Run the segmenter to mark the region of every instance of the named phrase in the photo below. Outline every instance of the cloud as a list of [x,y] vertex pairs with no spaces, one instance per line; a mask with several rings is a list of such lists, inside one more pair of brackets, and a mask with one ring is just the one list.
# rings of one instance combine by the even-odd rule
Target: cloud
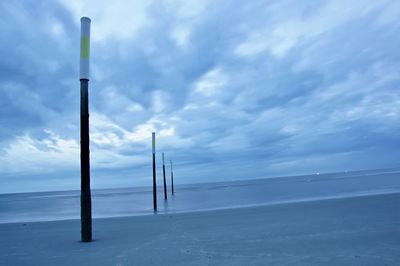
[[171,36],[175,42],[177,46],[185,48],[183,47],[185,47],[190,44],[190,29],[187,27],[177,27],[171,30]]
[[86,16],[91,18],[93,20],[92,33],[92,37],[93,41],[105,41],[109,38],[126,39],[133,38],[137,31],[151,22],[150,17],[146,16],[146,10],[151,2],[152,1],[144,1],[140,0],[132,1],[115,0],[112,4],[105,2],[94,1],[64,0],[61,3],[72,12],[74,19],[78,25],[80,17]]
[[49,130],[45,130],[46,137],[42,139],[35,139],[28,135],[17,136],[4,150],[3,154],[0,157],[0,163],[2,166],[1,172],[5,173],[10,173],[14,174],[18,173],[22,174],[31,173],[41,173],[50,171],[60,171],[79,166],[79,146],[75,139],[65,139]]
[[[334,0],[325,2],[323,5],[299,5],[293,4],[298,8],[296,13],[292,15],[289,19],[280,17],[286,8],[293,8],[291,1],[287,1],[280,5],[273,5],[268,11],[268,15],[272,16],[276,20],[276,24],[271,27],[271,25],[263,26],[253,31],[249,32],[247,39],[236,47],[235,52],[241,56],[254,56],[262,52],[267,50],[273,55],[277,57],[282,57],[286,55],[288,51],[298,45],[298,43],[317,36],[324,34],[350,22],[366,16],[371,13],[382,8],[389,1],[379,3],[371,1],[354,1],[349,6],[347,1],[341,1]],[[305,11],[310,15],[304,16]]]
[[197,92],[207,97],[214,96],[219,93],[220,90],[224,88],[227,84],[227,79],[228,79],[221,69],[216,68],[218,69],[213,69],[206,73],[201,79],[196,82],[195,87],[195,92]]

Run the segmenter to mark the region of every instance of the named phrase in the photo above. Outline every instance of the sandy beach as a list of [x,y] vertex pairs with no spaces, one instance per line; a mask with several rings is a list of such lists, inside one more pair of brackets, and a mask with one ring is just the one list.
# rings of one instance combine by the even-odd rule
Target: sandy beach
[[72,220],[48,222],[16,223],[0,224],[0,265],[400,265],[400,215],[398,208],[400,201],[400,194],[380,195],[345,198],[242,208],[177,214],[163,214],[143,216],[99,219],[94,219],[94,243],[80,243],[80,220]]

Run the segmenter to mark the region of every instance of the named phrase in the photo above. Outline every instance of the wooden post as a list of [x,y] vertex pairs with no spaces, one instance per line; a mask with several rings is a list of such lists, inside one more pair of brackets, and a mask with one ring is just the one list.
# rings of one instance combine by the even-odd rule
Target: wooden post
[[166,180],[165,167],[164,152],[162,153],[163,169],[163,173],[164,189],[164,195],[166,201],[167,199],[167,189]]
[[155,153],[155,132],[153,132],[152,135],[152,147],[153,165],[153,202],[154,212],[157,212],[157,199],[156,176],[156,170]]
[[92,241],[92,219],[91,200],[90,177],[90,165],[89,142],[89,99],[88,95],[89,79],[89,62],[90,40],[90,19],[86,17],[81,17],[81,39],[80,62],[80,88],[81,92],[80,115],[80,131],[81,153],[81,238],[82,242],[88,242]]

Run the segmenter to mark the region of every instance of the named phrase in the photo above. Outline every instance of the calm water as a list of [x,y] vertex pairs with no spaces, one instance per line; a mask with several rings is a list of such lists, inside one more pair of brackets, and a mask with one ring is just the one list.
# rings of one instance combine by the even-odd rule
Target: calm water
[[[303,176],[216,183],[175,186],[175,196],[168,195],[168,201],[164,202],[163,189],[158,187],[158,201],[159,213],[187,212],[201,210],[272,204],[286,202],[361,195],[400,192],[400,170],[374,171],[367,171]],[[80,214],[79,200],[80,196],[79,191],[65,191],[63,192],[46,192],[11,194],[0,194],[0,223],[15,222],[78,219]],[[152,188],[137,188],[109,189],[92,191],[92,201],[93,217],[104,217],[142,215],[153,214],[152,195]]]

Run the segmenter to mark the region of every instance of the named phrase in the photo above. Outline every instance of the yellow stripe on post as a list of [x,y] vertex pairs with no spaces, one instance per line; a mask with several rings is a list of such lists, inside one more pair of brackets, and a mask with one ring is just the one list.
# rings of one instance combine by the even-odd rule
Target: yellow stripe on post
[[154,155],[155,153],[155,143],[156,145],[155,138],[155,132],[153,132],[152,135],[152,151]]
[[90,37],[88,36],[83,36],[81,37],[81,41],[80,58],[83,59],[88,59],[90,55]]

